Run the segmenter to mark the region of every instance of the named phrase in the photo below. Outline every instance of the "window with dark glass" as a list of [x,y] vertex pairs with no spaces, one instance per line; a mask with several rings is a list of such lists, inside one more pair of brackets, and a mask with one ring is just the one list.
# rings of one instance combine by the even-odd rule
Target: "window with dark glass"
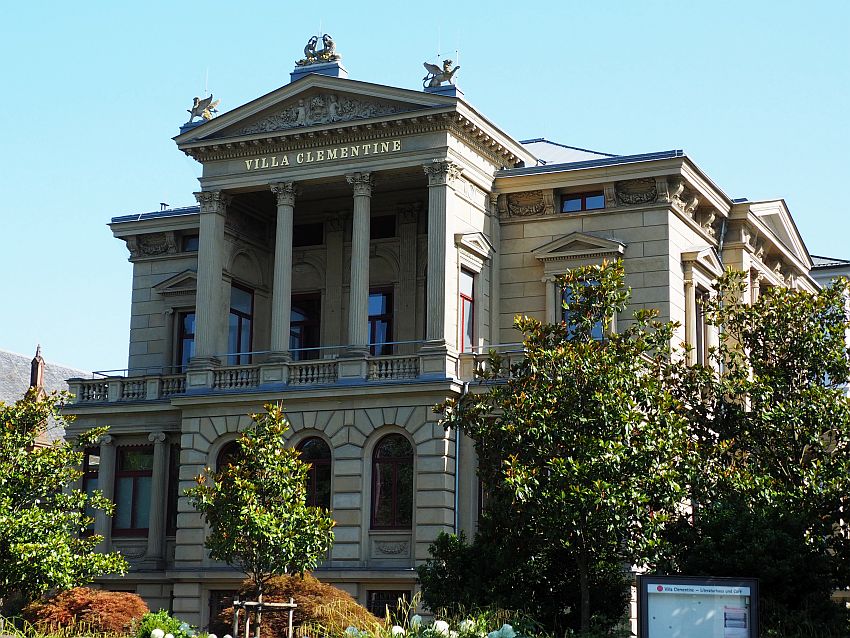
[[696,343],[692,345],[695,347],[696,363],[702,365],[706,365],[708,360],[707,354],[707,326],[705,314],[705,307],[708,300],[708,294],[704,291],[697,291],[696,296],[696,311],[695,324],[696,332]]
[[118,447],[117,452],[117,459],[115,477],[115,510],[113,516],[113,533],[119,535],[146,534],[148,530],[151,500],[151,489],[153,458],[153,446],[139,446],[137,447]]
[[190,360],[194,355],[195,323],[195,311],[181,312],[178,315],[178,343],[177,362],[181,372],[185,372]]
[[405,615],[406,607],[405,603],[410,600],[410,591],[404,590],[369,590],[367,593],[367,608],[374,615],[380,618],[388,618],[388,613],[393,623],[404,626],[406,620]]
[[167,497],[166,520],[166,534],[171,535],[176,534],[177,514],[177,506],[180,492],[179,485],[179,467],[180,447],[177,445],[171,445],[169,452],[168,487]]
[[393,295],[391,290],[374,290],[369,293],[368,308],[369,338],[371,354],[377,356],[393,354],[391,345],[393,328]]
[[316,222],[318,223],[300,224],[294,225],[293,230],[293,247],[317,246],[324,244],[324,227],[322,222]]
[[[100,489],[99,480],[100,450],[98,446],[90,448],[86,448],[84,452],[83,465],[82,490],[87,496],[91,497],[95,491]],[[85,515],[93,519],[95,515],[95,510],[87,500],[85,511]],[[93,521],[87,528],[88,533],[93,531]]]
[[410,529],[412,524],[413,500],[413,448],[405,437],[399,434],[390,434],[380,440],[373,453],[372,472],[372,505],[371,528],[376,529]]
[[460,274],[459,288],[461,320],[460,324],[461,328],[461,352],[473,352],[475,343],[474,314],[474,274],[465,269],[461,269]]
[[303,461],[310,464],[307,480],[307,498],[305,503],[309,506],[330,509],[331,499],[331,451],[327,443],[319,437],[311,437],[301,442],[297,447]]
[[318,358],[320,341],[321,297],[319,293],[293,295],[291,304],[289,348],[294,360],[306,360]]
[[242,452],[241,448],[238,442],[234,440],[225,444],[220,450],[217,456],[216,461],[215,470],[219,471],[228,465],[233,465],[239,462]]
[[231,284],[231,294],[229,318],[228,345],[228,365],[242,365],[251,363],[251,346],[253,322],[253,292],[244,288]]
[[605,205],[604,193],[601,191],[594,191],[590,192],[576,193],[563,195],[561,201],[561,212],[565,213],[604,209]]
[[181,238],[181,252],[198,252],[199,248],[199,235],[195,234],[191,234],[189,235],[183,235]]
[[390,215],[386,216],[377,216],[370,219],[370,240],[379,239],[394,238],[396,235],[396,215]]
[[[563,322],[569,325],[572,321],[571,316],[571,310],[566,307],[572,302],[572,296],[570,288],[565,288],[562,290],[561,299],[562,305],[561,318]],[[604,339],[604,330],[602,321],[601,320],[593,324],[591,331],[591,338],[595,340],[600,341]],[[594,282],[588,282],[584,285],[594,285]]]

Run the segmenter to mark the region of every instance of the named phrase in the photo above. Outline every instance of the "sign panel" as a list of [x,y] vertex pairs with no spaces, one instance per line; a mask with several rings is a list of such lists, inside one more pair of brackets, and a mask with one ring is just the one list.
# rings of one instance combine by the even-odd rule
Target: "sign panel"
[[758,638],[758,582],[754,579],[702,578],[678,576],[660,576],[640,575],[638,579],[638,621],[640,638]]

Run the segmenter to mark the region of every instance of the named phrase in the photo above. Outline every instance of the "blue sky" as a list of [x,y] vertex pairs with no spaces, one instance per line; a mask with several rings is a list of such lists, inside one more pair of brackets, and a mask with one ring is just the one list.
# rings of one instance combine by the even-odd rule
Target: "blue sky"
[[848,2],[728,1],[417,2],[287,2],[35,2],[6,4],[0,29],[0,56],[4,63],[0,112],[4,125],[0,166],[0,288],[5,312],[0,313],[0,348],[30,355],[40,342],[47,359],[91,371],[126,367],[131,271],[124,243],[112,238],[106,224],[112,216],[158,209],[161,200],[175,206],[192,203],[200,166],[177,150],[172,141],[194,97],[209,87],[226,111],[284,85],[309,36],[321,30],[332,34],[352,78],[414,89],[421,88],[422,62],[451,57],[461,64],[457,81],[471,104],[516,138],[543,137],[571,145],[622,154],[682,148],[730,197],[785,198],[811,253],[850,258],[847,190],[850,179],[850,51]]

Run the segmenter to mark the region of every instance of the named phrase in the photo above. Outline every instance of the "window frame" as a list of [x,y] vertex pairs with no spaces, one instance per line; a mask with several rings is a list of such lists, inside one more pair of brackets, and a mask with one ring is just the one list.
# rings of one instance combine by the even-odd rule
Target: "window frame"
[[[322,302],[322,295],[320,291],[314,292],[296,293],[291,295],[290,314],[290,332],[288,345],[293,361],[312,360],[320,358],[321,334]],[[302,303],[306,300],[316,302],[316,307],[318,311],[318,316],[304,321],[293,321],[292,315],[293,309],[298,303]],[[292,348],[293,331],[292,330],[293,326],[297,326],[311,328],[315,328],[315,345],[306,345],[302,334],[302,345],[298,348]]]
[[[561,196],[561,201],[560,214],[571,214],[590,211],[605,210],[605,199],[604,190],[594,190],[592,191],[585,191],[573,193],[563,193]],[[589,208],[587,205],[587,199],[596,197],[602,197],[602,206]],[[577,200],[580,201],[580,208],[576,210],[565,211],[566,202],[571,200],[573,201]]]
[[[196,309],[194,309],[178,311],[176,316],[177,324],[177,339],[174,368],[181,373],[186,372],[189,364],[194,356],[196,317]],[[192,324],[193,328],[191,333],[186,332],[184,319],[190,315],[193,316]],[[185,342],[191,343],[191,350],[186,358]]]
[[[460,319],[459,329],[460,334],[459,337],[460,353],[475,352],[477,335],[475,300],[477,284],[475,272],[467,268],[462,266],[460,270],[458,290],[459,296],[459,309]],[[468,275],[472,284],[471,296],[461,291],[460,280],[464,275]],[[469,305],[470,311],[469,323],[472,329],[472,333],[470,340],[469,349],[467,349],[466,339],[466,335],[467,315],[466,317],[467,304]]]
[[[136,515],[136,505],[138,501],[138,479],[145,478],[150,478],[153,484],[153,467],[154,445],[135,445],[121,446],[116,449],[116,461],[113,492],[116,509],[112,517],[112,536],[146,536],[149,531],[151,507],[151,503],[148,504],[148,525],[144,527],[137,526]],[[124,528],[116,527],[118,519],[118,504],[117,500],[119,480],[123,478],[133,478],[131,497],[129,504],[130,508],[130,527]],[[149,452],[151,459],[151,470],[121,470],[122,453],[143,450]]]
[[[397,432],[393,432],[382,436],[376,443],[372,453],[371,476],[371,489],[370,530],[387,530],[412,531],[413,525],[415,486],[414,463],[415,449],[412,443],[403,435]],[[379,524],[376,519],[379,491],[378,485],[381,475],[378,469],[379,464],[392,464],[392,483],[391,502],[392,522],[388,524]],[[411,494],[410,523],[399,522],[399,467],[403,465],[409,465],[411,469],[411,482],[410,486]],[[378,454],[382,446],[390,439],[398,436],[408,446],[410,453],[406,456],[401,456],[378,458]]]
[[[372,356],[386,356],[394,354],[394,346],[392,345],[394,332],[394,313],[395,307],[394,290],[392,286],[383,286],[369,289],[369,297],[380,294],[387,296],[388,300],[387,306],[388,310],[381,314],[375,315],[370,314],[367,316],[369,344],[368,342],[369,351]],[[388,337],[386,341],[378,342],[376,340],[377,324],[381,321],[385,321],[387,325],[386,336]],[[368,299],[367,301],[367,313],[368,311]]]
[[[235,282],[231,282],[231,296],[229,304],[228,321],[228,350],[230,350],[231,335],[230,324],[230,316],[237,316],[237,327],[236,329],[237,339],[236,345],[237,349],[233,352],[227,352],[227,361],[229,366],[248,365],[252,364],[252,354],[255,318],[254,316],[255,310],[255,297],[254,290],[245,286]],[[232,291],[234,288],[250,295],[251,305],[250,313],[246,313],[233,307],[232,298]],[[241,348],[244,321],[249,321],[248,332],[248,342],[249,346],[247,351],[243,352]]]
[[[324,445],[327,450],[327,457],[315,459],[301,459],[306,463],[310,464],[307,481],[307,492],[306,505],[312,507],[321,507],[330,511],[333,496],[332,485],[332,452],[331,447],[326,440],[319,436],[312,435],[305,438],[298,443],[295,448],[299,453],[303,455],[303,449],[310,442],[317,441]],[[328,501],[327,505],[318,503],[318,466],[327,466],[328,470]]]

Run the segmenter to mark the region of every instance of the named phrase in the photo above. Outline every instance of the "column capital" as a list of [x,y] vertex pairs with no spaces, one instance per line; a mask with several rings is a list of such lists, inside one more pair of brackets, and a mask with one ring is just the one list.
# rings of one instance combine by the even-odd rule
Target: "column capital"
[[100,437],[98,443],[102,446],[110,446],[114,445],[115,441],[113,436],[107,434]]
[[294,206],[295,202],[295,198],[297,194],[296,182],[288,181],[270,184],[270,189],[276,196],[278,206]]
[[212,213],[225,214],[225,209],[232,199],[230,196],[221,191],[202,191],[193,193],[200,206],[200,213]]
[[451,160],[435,159],[431,163],[423,165],[423,168],[428,177],[429,186],[436,186],[449,185],[462,174],[463,168]]
[[148,440],[154,443],[164,444],[167,440],[167,435],[162,432],[153,432],[148,435]]
[[374,180],[372,172],[354,172],[346,175],[346,180],[353,188],[354,196],[371,196]]

